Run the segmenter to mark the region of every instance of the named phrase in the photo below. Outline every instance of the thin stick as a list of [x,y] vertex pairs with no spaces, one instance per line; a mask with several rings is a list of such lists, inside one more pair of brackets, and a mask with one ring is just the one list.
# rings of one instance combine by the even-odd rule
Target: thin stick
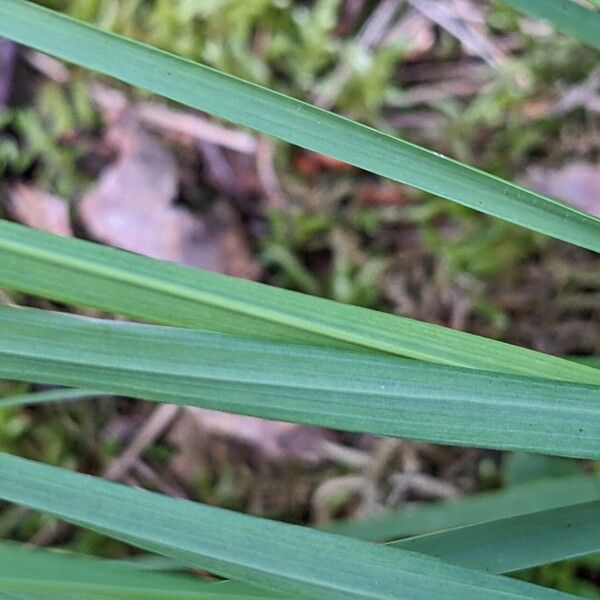
[[146,448],[165,432],[176,416],[180,407],[176,405],[164,404],[157,407],[136,436],[122,454],[111,463],[105,471],[104,477],[110,480],[117,480],[123,477],[139,458]]

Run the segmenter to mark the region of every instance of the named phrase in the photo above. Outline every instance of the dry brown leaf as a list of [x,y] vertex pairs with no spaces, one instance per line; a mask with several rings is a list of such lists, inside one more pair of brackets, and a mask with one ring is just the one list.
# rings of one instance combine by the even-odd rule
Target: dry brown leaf
[[196,424],[197,430],[206,434],[229,440],[233,440],[249,446],[269,460],[276,461],[298,459],[314,463],[323,460],[326,456],[319,443],[328,438],[328,433],[322,429],[291,423],[267,420],[248,416],[232,414],[207,409],[195,408],[188,408],[187,412]]
[[68,202],[41,189],[19,183],[8,188],[8,199],[7,208],[12,218],[30,227],[46,231],[63,236],[72,236],[72,229],[70,219]]
[[391,42],[402,40],[406,42],[407,46],[404,57],[404,61],[417,61],[423,58],[431,49],[435,43],[435,33],[433,23],[421,13],[411,8],[398,21],[390,31],[387,36],[386,41]]
[[537,166],[529,168],[525,177],[525,184],[538,192],[563,201],[578,209],[600,217],[600,165],[582,161],[576,161],[554,169]]
[[109,141],[118,149],[118,161],[104,170],[97,183],[80,202],[78,209],[80,219],[92,237],[107,244],[156,258],[178,262],[182,261],[182,239],[194,234],[197,226],[193,217],[187,211],[175,208],[172,204],[177,192],[178,183],[176,165],[172,156],[155,138],[141,131],[135,120],[130,117],[124,117],[116,122],[108,132]]
[[293,157],[293,164],[297,171],[306,177],[315,177],[324,172],[328,171],[351,172],[357,170],[354,166],[340,160],[315,152],[304,150],[298,150]]
[[221,211],[204,221],[187,209],[174,204],[179,184],[177,166],[172,154],[156,137],[144,131],[133,116],[125,112],[117,119],[108,132],[108,142],[117,149],[118,158],[115,163],[107,167],[101,175],[95,187],[90,190],[80,202],[78,212],[80,219],[92,237],[107,244],[151,257],[244,277],[252,277],[257,274],[245,241],[244,233],[231,212],[225,214]]

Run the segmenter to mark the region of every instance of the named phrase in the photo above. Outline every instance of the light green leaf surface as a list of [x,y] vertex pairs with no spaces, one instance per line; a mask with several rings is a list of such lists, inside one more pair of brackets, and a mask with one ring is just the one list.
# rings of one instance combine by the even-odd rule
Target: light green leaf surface
[[46,297],[71,304],[90,306],[134,318],[158,323],[219,331],[244,336],[340,347],[366,348],[437,363],[600,385],[600,370],[504,343],[426,323],[246,281],[163,262],[79,240],[63,238],[0,220],[0,286]]
[[89,390],[75,389],[58,389],[53,390],[14,395],[0,399],[0,411],[1,409],[44,404],[70,402],[70,401],[94,398],[104,395],[102,392]]
[[71,600],[222,600],[226,599],[237,600],[257,600],[265,596],[252,588],[236,590],[219,590],[213,585],[203,587],[208,588],[193,592],[179,592],[175,590],[163,590],[144,587],[134,588],[134,587],[105,584],[83,583],[64,581],[56,579],[42,580],[30,577],[23,579],[8,576],[0,578],[0,585],[8,596],[3,596],[0,591],[0,600],[46,600],[50,599]]
[[596,49],[600,49],[600,12],[586,8],[574,0],[501,0],[505,3],[531,16],[544,19],[548,21],[559,30],[566,33]]
[[289,97],[162,51],[93,27],[23,0],[3,0],[0,4],[0,34],[28,46],[151,91],[184,104],[349,163],[382,176],[402,182],[484,212],[593,250],[600,251],[600,219],[418,146]]
[[424,555],[249,516],[123,486],[7,455],[0,455],[0,497],[84,526],[219,575],[280,592],[322,600],[381,599],[429,600],[443,590],[445,599],[503,600],[523,598],[565,598],[570,596],[519,581],[453,566]]
[[187,576],[146,572],[130,568],[128,564],[91,558],[65,552],[28,549],[13,543],[0,542],[0,590],[29,594],[48,594],[50,589],[58,597],[62,598],[64,594],[77,594],[82,597],[126,599],[134,597],[141,600],[167,597],[174,600],[201,600],[209,595],[215,598],[217,590],[199,579]]
[[[83,389],[60,388],[58,389],[40,392],[33,392],[9,396],[0,399],[0,409],[21,406],[34,406],[49,403],[59,403],[91,398],[95,398],[106,394],[100,391],[87,390]],[[596,368],[600,368],[600,359],[596,357],[566,357],[570,360]],[[575,470],[580,470],[578,466],[567,461]],[[564,473],[554,473],[547,476],[556,476],[566,474]],[[566,459],[551,459],[546,456],[546,460],[554,460],[558,461]],[[538,455],[531,455],[540,458],[545,458]],[[545,477],[547,475],[543,474],[538,479]]]
[[582,356],[580,357],[570,357],[570,361],[571,360],[579,364],[581,364],[598,369],[600,369],[600,357],[596,356]]
[[428,504],[420,508],[389,511],[369,518],[339,521],[323,528],[332,532],[368,540],[387,540],[429,533],[441,530],[528,514],[563,507],[574,504],[600,501],[600,477],[585,475],[572,476],[540,480],[513,486],[499,491],[486,492],[449,501]]
[[468,526],[392,542],[391,546],[435,556],[454,564],[494,573],[506,573],[600,551],[600,501],[596,501]]
[[77,386],[86,385],[109,392],[160,401],[199,406],[236,413],[382,435],[425,440],[439,443],[519,450],[575,457],[600,458],[600,387],[565,383],[442,366],[381,355],[274,342],[255,341],[216,333],[103,320],[0,305],[0,377],[51,384]]
[[171,559],[157,555],[149,554],[145,554],[138,557],[126,560],[120,560],[114,561],[121,565],[126,564],[128,568],[140,571],[171,572],[186,570],[186,566]]

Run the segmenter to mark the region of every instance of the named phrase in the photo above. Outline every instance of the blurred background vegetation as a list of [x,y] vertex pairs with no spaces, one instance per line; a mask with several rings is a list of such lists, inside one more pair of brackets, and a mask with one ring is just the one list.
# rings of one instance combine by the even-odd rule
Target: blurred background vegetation
[[[247,132],[156,100],[149,95],[2,41],[0,47],[0,209],[2,216],[64,235],[73,235],[161,258],[433,322],[559,355],[600,356],[600,261],[594,254],[357,170],[334,160]],[[441,3],[422,0],[246,0],[48,0],[42,3],[78,18],[322,106],[568,202],[600,215],[600,54],[495,1],[457,0]],[[201,411],[161,411],[137,399],[107,398],[0,412],[0,449],[180,496],[288,521],[310,523],[373,513],[378,510],[581,471],[600,471],[598,464],[386,440],[262,422]],[[121,544],[14,506],[0,510],[0,536],[58,545],[105,556],[120,556],[131,551]],[[522,577],[591,598],[600,598],[600,560],[597,556],[527,571]],[[64,309],[53,304],[0,291],[0,301]],[[32,391],[22,384],[0,381],[0,397]],[[134,459],[124,466],[123,457],[133,444]]]

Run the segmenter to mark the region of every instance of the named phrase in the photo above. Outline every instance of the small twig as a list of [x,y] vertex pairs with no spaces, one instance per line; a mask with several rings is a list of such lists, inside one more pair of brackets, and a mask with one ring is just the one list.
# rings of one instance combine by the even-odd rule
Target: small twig
[[162,404],[155,410],[139,432],[122,454],[111,463],[105,471],[104,477],[110,480],[116,480],[121,479],[135,463],[146,448],[162,435],[172,422],[176,416],[180,407],[175,405],[167,404]]
[[371,49],[380,43],[398,10],[401,3],[399,0],[382,0],[377,6],[359,32],[357,43],[362,49]]
[[237,198],[241,197],[243,193],[235,173],[223,151],[216,145],[203,140],[198,140],[198,148],[205,160],[208,172],[208,178],[211,184],[219,190]]
[[383,438],[378,440],[375,450],[370,463],[365,471],[365,476],[375,482],[380,480],[386,468],[394,456],[402,446],[402,440],[394,438]]
[[[400,0],[382,0],[371,14],[359,32],[356,39],[356,46],[364,51],[369,51],[379,45],[384,38],[400,5]],[[351,67],[347,62],[341,62],[329,77],[322,89],[315,94],[312,99],[315,105],[325,108],[331,107],[353,73]]]
[[48,55],[35,51],[30,51],[25,54],[26,61],[44,76],[51,80],[61,84],[67,83],[70,77],[69,69],[60,61]]
[[256,158],[257,171],[260,182],[270,206],[281,208],[285,206],[286,202],[274,165],[274,159],[272,147],[272,142],[266,138],[261,136],[257,147]]
[[148,103],[140,105],[138,112],[141,119],[150,126],[207,142],[245,154],[253,154],[257,148],[256,140],[252,135],[242,131],[226,128],[215,123],[208,119],[192,113],[178,111],[156,103]]
[[[196,113],[184,112],[156,103],[144,103],[135,107],[138,116],[148,126],[175,134],[190,139],[206,142],[220,146],[245,154],[252,154],[256,152],[257,144],[256,138],[247,132],[224,127]],[[126,95],[119,91],[96,83],[91,86],[91,97],[100,106],[101,110],[110,113],[121,113],[129,103]]]
[[398,108],[406,108],[425,103],[443,100],[450,98],[460,98],[476,95],[481,89],[484,82],[463,80],[450,80],[446,81],[442,81],[434,85],[426,84],[413,86],[398,94],[397,99],[395,98],[388,100],[388,105]]
[[424,82],[428,81],[433,82],[438,82],[443,80],[458,79],[480,80],[485,81],[490,79],[490,70],[488,66],[483,64],[472,57],[464,57],[452,62],[423,62],[405,65],[399,75],[403,83],[417,81]]
[[341,494],[358,495],[361,499],[359,515],[369,515],[381,511],[383,507],[377,501],[378,493],[376,485],[369,479],[361,475],[349,475],[347,476],[331,478],[321,483],[315,491],[312,497],[312,506],[315,522],[319,524],[327,522],[331,520],[332,503],[331,500]]
[[583,82],[571,88],[560,100],[555,103],[550,112],[554,116],[566,113],[577,108],[583,107],[592,112],[600,112],[600,67],[593,70]]
[[411,5],[459,40],[466,49],[481,58],[492,67],[497,67],[506,62],[506,58],[500,50],[479,30],[444,2],[433,0],[408,0]]
[[408,440],[403,440],[401,445],[402,467],[404,472],[418,472],[421,470],[422,466],[417,449],[416,442]]
[[434,499],[447,499],[454,498],[460,495],[457,489],[449,483],[445,482],[423,473],[395,473],[389,476],[389,480],[392,484],[393,488],[386,501],[387,506],[397,506],[401,501],[405,499],[410,491],[422,497]]
[[319,451],[327,458],[345,465],[359,469],[366,468],[370,462],[371,458],[368,453],[360,450],[332,442],[324,439],[320,444]]
[[444,123],[444,117],[437,112],[432,110],[422,110],[424,111],[399,112],[391,116],[389,120],[397,129],[417,129],[424,130],[442,127]]
[[183,491],[177,487],[164,481],[157,472],[141,459],[137,459],[132,466],[133,471],[140,477],[153,486],[157,490],[171,497],[184,498],[188,497]]
[[46,546],[54,542],[57,538],[65,535],[71,530],[72,526],[71,524],[61,521],[57,521],[50,523],[40,529],[29,541],[30,544],[37,546]]

